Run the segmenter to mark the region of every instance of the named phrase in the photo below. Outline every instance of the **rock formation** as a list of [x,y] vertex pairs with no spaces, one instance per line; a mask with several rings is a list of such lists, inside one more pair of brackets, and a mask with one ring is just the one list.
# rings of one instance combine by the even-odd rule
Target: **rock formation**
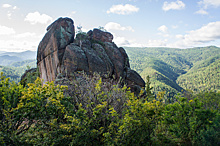
[[87,33],[78,33],[74,39],[75,34],[74,23],[70,18],[60,18],[54,22],[47,28],[47,32],[38,47],[37,58],[37,66],[39,67],[40,75],[44,82],[49,81],[54,81],[61,74],[69,79],[71,79],[74,73],[76,73],[79,71],[83,71],[88,74],[96,72],[100,74],[102,78],[106,78],[107,79],[111,78],[115,80],[120,82],[122,85],[125,84],[133,90],[137,88],[145,87],[145,82],[137,72],[131,69],[129,63],[129,59],[125,51],[122,47],[118,48],[112,41],[114,36],[111,33],[102,31],[98,29],[91,30]]

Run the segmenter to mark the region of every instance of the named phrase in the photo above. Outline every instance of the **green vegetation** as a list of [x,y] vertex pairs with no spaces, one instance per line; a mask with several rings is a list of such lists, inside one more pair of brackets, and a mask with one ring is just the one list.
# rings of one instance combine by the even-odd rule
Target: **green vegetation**
[[210,62],[211,60],[206,61],[200,64],[185,74],[179,77],[177,81],[177,83],[186,89],[190,89],[194,91],[194,92],[207,91],[214,91],[216,92],[220,90],[220,59],[217,60],[213,62]]
[[0,56],[0,61],[1,59],[0,64],[1,65],[7,66],[15,62],[21,61],[22,59],[18,57],[14,56],[4,55],[2,56]]
[[[28,68],[36,67],[36,60],[29,60],[12,63],[8,67],[0,66],[1,75],[0,76],[0,145],[6,146],[7,145],[218,145],[220,140],[220,133],[219,129],[220,113],[220,48],[209,46],[211,47],[186,49],[154,48],[125,48],[129,56],[131,67],[137,71],[143,78],[146,82],[146,97],[141,92],[140,96],[136,96],[125,87],[120,88],[113,81],[103,82],[99,75],[95,75],[91,77],[81,74],[80,79],[76,79],[72,81],[65,81],[66,86],[53,84],[54,82],[47,83],[43,85],[37,74],[27,74],[25,84],[20,82],[20,77],[25,71]],[[59,79],[61,83],[64,80]]]
[[22,75],[24,74],[25,70],[32,68],[35,68],[36,66],[36,60],[26,60],[24,61],[12,63],[10,66],[0,66],[0,72],[4,72],[4,75],[9,78],[12,80],[10,81],[15,81],[17,84],[20,80]]
[[36,68],[36,56],[37,52],[33,51],[26,51],[22,52],[0,52],[0,72],[4,72],[4,74],[6,77],[10,77],[11,81],[15,81],[17,83],[20,81],[21,77],[24,73],[27,68],[28,67],[32,68]]
[[[71,86],[56,85],[52,82],[43,85],[39,78],[33,83],[29,83],[26,88],[18,83],[10,82],[8,78],[4,77],[2,72],[0,79],[0,145],[81,145],[217,145],[220,140],[219,121],[220,120],[219,107],[220,93],[210,92],[205,92],[195,95],[189,93],[182,95],[178,94],[169,102],[165,102],[164,92],[160,92],[156,97],[152,95],[151,90],[149,77],[147,77],[147,97],[142,97],[136,96],[124,87],[120,88],[111,81],[107,82],[103,82],[99,75],[94,75],[92,78],[85,75],[80,79],[66,82]],[[212,103],[218,103],[213,106]]]
[[186,49],[160,48],[135,48],[125,47],[126,51],[128,54],[130,61],[131,68],[137,71],[143,78],[146,82],[146,78],[149,74],[152,84],[154,94],[156,94],[160,91],[166,91],[165,97],[171,98],[178,93],[189,89],[197,93],[204,91],[209,91],[211,90],[215,92],[220,91],[220,76],[219,71],[220,67],[220,48],[214,46],[204,47]]

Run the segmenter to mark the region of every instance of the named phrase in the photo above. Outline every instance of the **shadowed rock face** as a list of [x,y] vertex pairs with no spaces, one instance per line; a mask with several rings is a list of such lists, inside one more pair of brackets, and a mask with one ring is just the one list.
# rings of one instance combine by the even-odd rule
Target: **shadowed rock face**
[[64,52],[65,52],[66,46],[70,44],[74,40],[75,32],[73,22],[71,19],[67,18],[60,18],[47,27],[47,32],[40,43],[38,47],[37,59],[37,63],[41,74],[41,78],[46,82],[47,81],[52,81],[56,79],[57,74],[61,73],[61,64]]
[[44,82],[49,81],[53,81],[62,74],[70,79],[71,79],[72,75],[78,71],[83,71],[89,74],[96,72],[100,74],[104,78],[112,78],[117,81],[121,80],[121,84],[126,84],[130,87],[136,89],[141,87],[145,87],[145,83],[139,74],[133,70],[130,69],[129,59],[125,51],[122,47],[118,48],[112,41],[114,36],[108,32],[104,32],[98,29],[91,30],[86,34],[83,33],[77,34],[75,40],[74,37],[75,33],[74,28],[74,24],[72,20],[68,18],[60,18],[47,27],[47,32],[38,47],[37,60],[41,78],[44,79]]

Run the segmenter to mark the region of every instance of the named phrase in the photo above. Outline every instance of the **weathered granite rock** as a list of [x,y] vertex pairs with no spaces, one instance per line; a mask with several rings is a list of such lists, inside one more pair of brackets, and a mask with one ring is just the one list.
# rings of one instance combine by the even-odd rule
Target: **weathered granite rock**
[[93,31],[90,31],[87,33],[90,39],[92,39],[103,42],[108,42],[112,43],[113,37],[113,35],[112,34],[108,32],[104,32],[99,29],[93,29]]
[[91,48],[91,41],[89,39],[88,35],[83,33],[79,33],[78,35],[77,33],[75,40],[74,38],[74,43],[80,47]]
[[100,74],[102,78],[109,79],[113,79],[117,82],[119,80],[122,85],[125,84],[132,89],[132,91],[136,92],[140,92],[141,88],[145,86],[145,82],[138,73],[130,69],[129,58],[125,51],[122,47],[118,48],[112,41],[114,36],[111,33],[102,31],[97,29],[90,30],[87,34],[83,33],[77,34],[74,40],[74,34],[75,36],[73,21],[68,18],[59,18],[47,28],[48,31],[39,45],[37,57],[38,65],[41,77],[45,81],[55,81],[55,79],[59,79],[60,76],[65,76],[65,79],[77,78],[76,72],[83,71],[88,74],[92,74],[95,72]]
[[83,71],[88,72],[89,70],[88,60],[84,51],[78,46],[74,44],[71,44],[67,46],[63,57],[62,68],[63,72],[64,70],[66,74],[70,77],[71,75],[71,73],[78,71]]
[[127,72],[126,81],[128,85],[139,85],[141,87],[145,87],[145,83],[143,79],[141,77],[136,71],[132,70],[129,68],[128,67]]
[[87,57],[89,66],[89,72],[95,73],[93,72],[95,72],[99,73],[102,77],[109,78],[112,74],[113,70],[113,66],[111,61],[110,60],[108,56],[105,52],[102,46],[98,44],[94,44],[93,47],[95,48],[88,49],[83,47],[83,49]]
[[66,46],[73,42],[75,33],[73,22],[74,21],[69,18],[60,18],[54,22],[47,28],[47,32],[38,47],[37,60],[37,62],[38,66],[41,73],[41,78],[44,79],[44,82],[48,81],[52,81],[55,80],[57,74],[61,72],[61,68],[60,68],[63,56]]
[[114,70],[116,79],[119,79],[121,77],[123,79],[125,78],[124,73],[124,68],[126,67],[125,64],[124,60],[125,60],[123,56],[117,46],[113,43],[105,42],[104,45],[105,43],[105,47],[104,47],[106,52],[108,55],[114,66]]

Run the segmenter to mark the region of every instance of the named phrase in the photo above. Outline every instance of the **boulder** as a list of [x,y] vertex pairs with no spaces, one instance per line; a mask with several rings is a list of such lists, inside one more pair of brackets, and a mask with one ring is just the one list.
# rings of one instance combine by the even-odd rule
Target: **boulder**
[[44,82],[49,81],[60,81],[64,82],[67,80],[71,81],[72,79],[81,78],[81,74],[77,74],[82,71],[88,74],[99,73],[101,77],[107,80],[112,79],[116,82],[118,82],[122,85],[126,84],[127,86],[131,88],[131,91],[136,92],[136,96],[140,92],[141,88],[145,87],[145,82],[138,73],[130,68],[129,59],[127,54],[123,47],[118,47],[112,42],[113,38],[113,34],[97,29],[93,29],[86,33],[77,33],[75,40],[74,37],[75,34],[73,22],[70,18],[60,18],[47,27],[47,32],[42,40],[39,45],[37,55],[37,64],[39,68],[41,78],[44,79]]
[[89,72],[93,73],[95,72],[99,73],[102,77],[108,78],[112,76],[113,70],[114,70],[113,65],[111,61],[105,51],[103,47],[99,44],[94,44],[92,46],[94,47],[90,48],[87,48],[83,47],[83,49],[87,57],[88,61],[89,68]]
[[113,64],[114,68],[114,74],[116,78],[116,79],[120,79],[120,78],[124,79],[125,78],[124,73],[125,64],[124,59],[125,61],[124,57],[118,48],[114,43],[105,42],[104,44],[105,46],[104,48],[106,52]]
[[98,41],[104,42],[108,42],[112,43],[113,37],[113,35],[111,33],[102,31],[103,30],[97,29],[93,29],[93,31],[90,30],[87,34],[91,40],[92,39]]
[[61,72],[60,68],[63,56],[66,46],[73,42],[75,33],[73,22],[73,20],[69,18],[59,18],[54,22],[47,28],[47,32],[40,43],[38,47],[37,58],[37,62],[39,69],[42,74],[41,73],[41,78],[44,79],[44,82],[48,81],[52,81],[55,80],[57,74]]
[[137,85],[141,87],[145,87],[145,82],[144,81],[139,74],[135,71],[129,68],[127,70],[126,83],[129,85]]
[[71,75],[71,73],[78,71],[83,71],[88,72],[89,70],[88,60],[85,53],[83,49],[76,45],[72,43],[66,47],[65,52],[63,57],[62,66],[62,73],[66,73],[69,78]]

